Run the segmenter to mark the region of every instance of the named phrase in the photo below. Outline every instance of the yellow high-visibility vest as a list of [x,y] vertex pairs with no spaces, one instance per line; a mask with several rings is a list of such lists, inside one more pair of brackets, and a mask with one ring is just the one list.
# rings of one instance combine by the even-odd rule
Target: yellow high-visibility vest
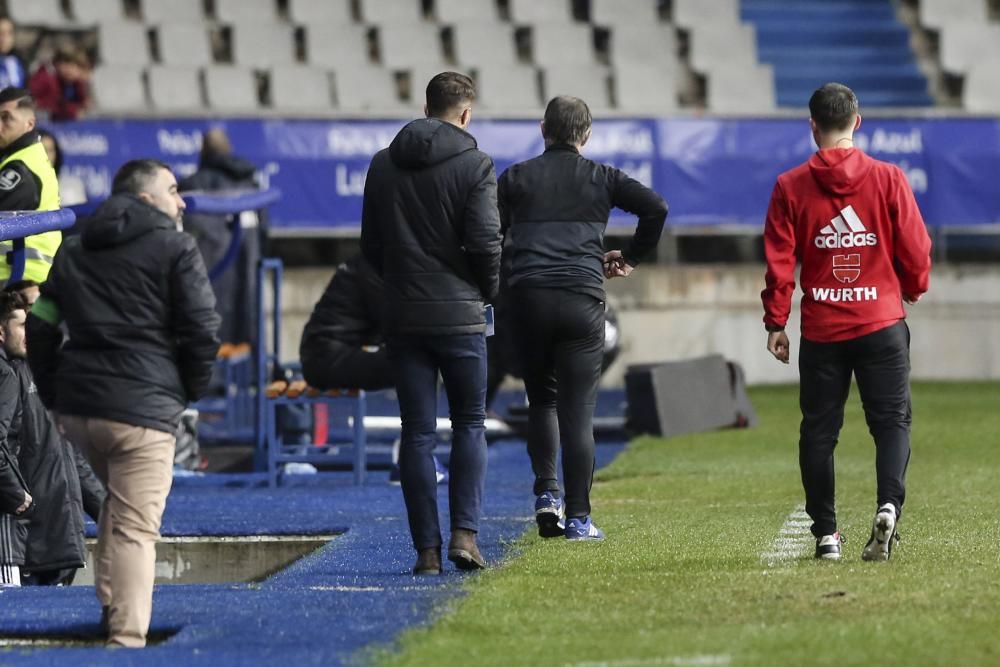
[[[38,177],[41,183],[40,203],[36,210],[41,211],[59,210],[60,206],[58,179],[41,142],[36,142],[6,157],[0,164],[0,172],[10,162],[19,160]],[[27,237],[25,241],[25,252],[26,258],[23,279],[41,283],[45,281],[62,239],[62,233],[59,229]],[[0,283],[7,281],[11,274],[11,266],[7,261],[6,256],[14,247],[11,241],[2,241],[0,245]]]

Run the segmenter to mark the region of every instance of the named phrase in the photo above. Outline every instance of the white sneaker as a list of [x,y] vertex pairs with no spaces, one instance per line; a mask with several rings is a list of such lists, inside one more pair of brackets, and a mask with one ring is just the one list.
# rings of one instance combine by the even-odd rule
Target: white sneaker
[[283,472],[288,475],[317,474],[318,470],[315,466],[309,463],[301,462],[290,462],[284,464]]
[[841,546],[843,541],[839,531],[833,534],[823,536],[817,539],[815,554],[815,559],[832,560],[839,560],[841,556]]
[[890,558],[894,541],[899,539],[896,533],[896,508],[890,503],[884,503],[878,510],[873,521],[872,533],[862,552],[862,560],[869,561],[886,561]]

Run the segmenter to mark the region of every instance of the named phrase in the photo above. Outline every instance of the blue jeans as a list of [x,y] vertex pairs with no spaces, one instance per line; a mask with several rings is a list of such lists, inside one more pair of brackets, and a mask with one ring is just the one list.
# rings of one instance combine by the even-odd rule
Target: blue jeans
[[396,385],[402,421],[401,444],[399,462],[402,488],[414,547],[418,550],[440,547],[442,543],[437,506],[437,487],[433,451],[436,441],[437,378],[440,371],[447,393],[453,434],[449,471],[449,497],[451,528],[478,531],[484,490],[487,461],[485,432],[486,346],[484,333],[455,335],[404,335],[390,337],[387,342],[389,357],[396,374]]

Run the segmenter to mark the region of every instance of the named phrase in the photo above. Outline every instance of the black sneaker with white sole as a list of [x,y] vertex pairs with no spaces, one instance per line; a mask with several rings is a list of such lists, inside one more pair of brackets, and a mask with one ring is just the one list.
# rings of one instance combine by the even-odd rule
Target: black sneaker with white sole
[[896,531],[896,523],[897,517],[896,508],[890,503],[886,503],[879,507],[874,519],[871,535],[862,552],[862,560],[869,561],[887,561],[891,556],[894,542],[900,540]]
[[816,543],[815,558],[826,560],[839,560],[841,555],[841,546],[844,540],[838,531],[830,535],[825,535],[817,538]]

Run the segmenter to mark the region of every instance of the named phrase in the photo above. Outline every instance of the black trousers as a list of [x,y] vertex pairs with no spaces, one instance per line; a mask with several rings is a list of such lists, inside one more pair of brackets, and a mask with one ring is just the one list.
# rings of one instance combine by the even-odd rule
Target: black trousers
[[855,339],[830,343],[819,343],[802,339],[799,357],[801,421],[799,451],[800,469],[806,497],[806,510],[813,521],[812,532],[818,537],[836,532],[834,451],[844,419],[844,407],[849,394],[852,374],[856,378],[868,427],[876,447],[877,504],[892,503],[900,512],[905,498],[905,477],[910,455],[911,401],[909,383],[909,329],[903,320],[891,326]]
[[301,349],[301,359],[303,376],[310,385],[319,389],[356,388],[368,390],[377,390],[392,387],[395,383],[395,376],[384,345],[374,352],[368,352],[360,347],[347,345],[331,340],[328,345],[316,345]]
[[521,358],[529,404],[529,428],[528,449],[535,478],[534,491],[536,495],[546,491],[559,492],[556,466],[561,440],[566,512],[568,517],[584,517],[590,514],[589,499],[594,467],[593,418],[603,353],[605,307],[603,302],[592,296],[562,289],[514,288],[510,305]]

